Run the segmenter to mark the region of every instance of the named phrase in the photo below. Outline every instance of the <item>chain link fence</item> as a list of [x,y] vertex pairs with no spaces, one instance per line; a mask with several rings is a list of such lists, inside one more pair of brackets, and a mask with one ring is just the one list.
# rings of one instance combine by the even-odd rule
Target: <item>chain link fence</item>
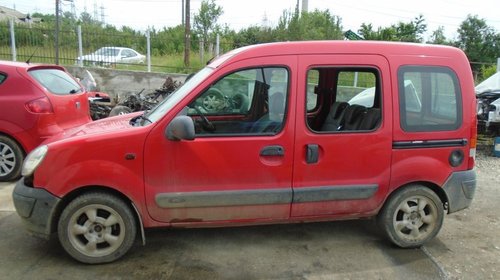
[[[216,46],[216,42],[209,42],[204,49],[197,38],[192,38],[192,49],[199,50],[190,54],[191,67],[184,67],[184,48],[183,44],[178,44],[179,40],[170,41],[160,34],[135,32],[131,35],[117,34],[116,29],[109,32],[92,30],[92,27],[78,27],[73,30],[65,28],[58,33],[58,47],[56,48],[56,36],[54,30],[41,28],[33,24],[5,22],[0,22],[0,60],[25,61],[36,63],[57,63],[56,54],[60,65],[76,65],[96,67],[111,67],[121,69],[160,72],[192,72],[201,68],[211,58],[217,55],[216,50],[220,50],[221,53],[234,48],[231,44],[225,44]],[[102,48],[112,50],[119,47],[130,48],[143,55],[144,59],[128,59],[127,55],[122,54],[114,58],[104,57]],[[168,46],[175,52],[166,53],[164,46]],[[101,54],[95,52],[101,49]],[[201,48],[205,51],[200,52]]]

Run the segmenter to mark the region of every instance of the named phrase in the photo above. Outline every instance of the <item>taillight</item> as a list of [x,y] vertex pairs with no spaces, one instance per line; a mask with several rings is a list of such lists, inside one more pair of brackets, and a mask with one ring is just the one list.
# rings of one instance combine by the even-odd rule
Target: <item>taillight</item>
[[48,98],[47,97],[43,97],[43,98],[36,99],[28,102],[27,104],[26,102],[26,108],[29,112],[39,114],[46,114],[53,113],[53,109],[51,104]]
[[470,143],[469,148],[470,148],[469,153],[468,170],[474,169],[476,152],[477,140],[477,120],[475,115],[471,124],[471,130],[469,142]]

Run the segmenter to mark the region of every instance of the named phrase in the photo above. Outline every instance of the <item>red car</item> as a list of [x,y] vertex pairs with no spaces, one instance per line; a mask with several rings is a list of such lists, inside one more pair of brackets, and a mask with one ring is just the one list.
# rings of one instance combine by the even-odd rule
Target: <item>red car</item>
[[17,212],[30,230],[46,237],[56,232],[63,247],[73,258],[86,263],[101,263],[115,261],[130,249],[139,234],[144,241],[144,228],[161,227],[200,227],[314,221],[376,217],[387,238],[400,247],[411,248],[420,246],[437,235],[442,225],[445,213],[452,213],[470,207],[475,191],[476,106],[473,79],[465,53],[454,47],[380,42],[315,41],[265,44],[237,49],[217,58],[151,111],[118,116],[80,126],[54,138],[30,153],[23,168],[23,176],[14,189],[13,198]]
[[87,97],[82,87],[63,67],[52,65],[39,65],[17,62],[0,61],[0,181],[8,181],[20,177],[22,164],[26,154],[48,138],[63,131],[68,128],[84,124],[90,121],[89,108]]

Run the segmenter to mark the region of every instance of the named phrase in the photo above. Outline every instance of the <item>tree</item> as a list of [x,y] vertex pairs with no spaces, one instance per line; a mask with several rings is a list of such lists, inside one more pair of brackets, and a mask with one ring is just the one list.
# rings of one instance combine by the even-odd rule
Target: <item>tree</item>
[[210,36],[209,32],[213,31],[217,27],[217,23],[218,19],[223,13],[222,7],[217,5],[214,0],[203,0],[200,8],[199,13],[194,15],[194,28],[196,32],[200,34],[204,41],[206,45]]
[[398,41],[409,42],[423,42],[423,35],[427,29],[427,25],[425,24],[425,20],[422,15],[417,16],[414,20],[408,23],[399,22],[395,27],[396,31],[396,36]]
[[447,45],[451,44],[447,41],[445,34],[444,36],[444,28],[443,26],[439,26],[432,34],[430,40],[426,43],[434,44]]
[[80,14],[80,21],[84,24],[90,24],[94,23],[94,19],[93,19],[91,14],[85,11]]
[[359,34],[363,36],[367,40],[378,40],[391,41],[414,42],[423,42],[423,35],[427,29],[427,25],[425,24],[425,20],[421,14],[413,20],[407,23],[403,22],[399,22],[388,27],[380,27],[374,32],[372,24],[363,23],[358,31]]
[[343,37],[341,19],[337,16],[330,14],[329,10],[321,11],[317,9],[311,12],[300,12],[296,11],[293,13],[285,10],[279,20],[277,28],[274,31],[276,39],[282,41],[316,40],[329,40],[342,39]]
[[487,25],[485,20],[480,18],[476,15],[474,16],[468,15],[467,19],[463,21],[457,31],[458,33],[458,39],[455,43],[455,45],[464,51],[471,62],[475,62],[471,66],[476,75],[480,69],[481,63],[493,63],[496,61],[496,57],[500,54],[500,35],[495,33],[494,29]]

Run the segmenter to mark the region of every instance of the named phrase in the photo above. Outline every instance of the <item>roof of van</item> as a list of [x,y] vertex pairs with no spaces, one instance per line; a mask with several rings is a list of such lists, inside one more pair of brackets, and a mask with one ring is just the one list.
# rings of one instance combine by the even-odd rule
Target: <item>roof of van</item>
[[223,63],[231,61],[233,57],[238,59],[276,55],[318,54],[380,54],[385,56],[398,55],[420,55],[446,57],[465,57],[465,54],[459,49],[454,47],[439,45],[411,43],[376,41],[348,41],[334,40],[332,41],[305,41],[283,42],[259,44],[247,46],[233,50],[221,56],[213,61],[209,66],[217,67]]

